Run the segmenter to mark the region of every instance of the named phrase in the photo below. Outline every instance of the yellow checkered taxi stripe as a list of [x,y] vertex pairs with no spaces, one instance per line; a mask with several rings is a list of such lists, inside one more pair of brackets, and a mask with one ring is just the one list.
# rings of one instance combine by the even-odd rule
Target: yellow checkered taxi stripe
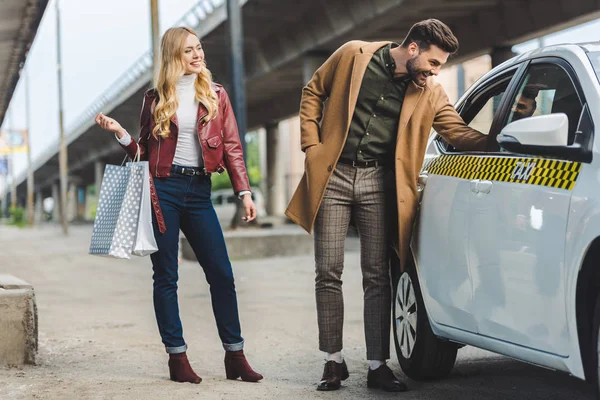
[[438,175],[456,177],[462,179],[472,180],[476,179],[494,181],[536,185],[569,190],[573,189],[581,169],[581,162],[575,162],[536,158],[494,157],[458,155],[442,155],[430,159],[426,159],[422,171],[432,175]]

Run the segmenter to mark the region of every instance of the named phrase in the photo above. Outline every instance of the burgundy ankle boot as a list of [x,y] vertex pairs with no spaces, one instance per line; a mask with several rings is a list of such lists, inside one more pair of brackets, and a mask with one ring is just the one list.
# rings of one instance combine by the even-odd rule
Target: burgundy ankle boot
[[238,351],[226,351],[225,358],[224,360],[227,379],[235,380],[240,376],[243,381],[250,382],[257,382],[263,379],[262,375],[254,371],[248,363],[242,350]]
[[197,375],[196,375],[189,363],[188,359],[185,352],[177,354],[169,354],[169,359],[168,363],[170,374],[170,380],[177,382],[188,382],[198,384],[203,380]]

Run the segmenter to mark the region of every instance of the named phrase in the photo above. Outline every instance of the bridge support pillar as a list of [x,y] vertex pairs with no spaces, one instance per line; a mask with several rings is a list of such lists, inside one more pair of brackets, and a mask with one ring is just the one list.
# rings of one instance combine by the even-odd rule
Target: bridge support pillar
[[318,53],[310,53],[303,57],[303,84],[307,84],[311,79],[317,69],[326,61],[330,54]]
[[100,193],[101,185],[106,164],[104,162],[100,161],[96,161],[94,164],[95,181],[96,191],[98,198]]
[[38,191],[35,195],[34,214],[34,224],[39,224],[43,219],[43,199],[44,197],[42,191]]
[[273,216],[283,216],[285,209],[285,169],[282,155],[281,141],[279,135],[279,123],[270,123],[265,126],[267,143],[267,195],[266,210],[268,215]]
[[52,196],[54,203],[53,202],[52,221],[55,222],[59,222],[60,218],[60,212],[61,208],[60,203],[60,193],[59,184],[60,183],[56,182],[52,184]]
[[512,46],[497,46],[499,47],[494,47],[491,53],[492,68],[493,68],[510,59],[516,55],[512,50]]
[[67,221],[71,222],[77,217],[78,201],[77,203],[78,198],[77,193],[77,185],[72,182],[69,182],[67,194]]

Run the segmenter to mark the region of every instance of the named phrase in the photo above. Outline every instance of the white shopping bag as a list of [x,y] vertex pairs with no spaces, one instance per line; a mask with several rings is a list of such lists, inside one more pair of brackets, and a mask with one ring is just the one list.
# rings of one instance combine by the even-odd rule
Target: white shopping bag
[[[142,184],[142,189],[140,206],[136,239],[133,246],[132,254],[139,256],[145,256],[153,253],[158,250],[154,235],[152,219],[152,210],[150,190],[150,178],[148,162],[140,162],[135,164],[142,164],[142,175],[144,178]],[[128,165],[134,164],[135,163],[128,163]]]

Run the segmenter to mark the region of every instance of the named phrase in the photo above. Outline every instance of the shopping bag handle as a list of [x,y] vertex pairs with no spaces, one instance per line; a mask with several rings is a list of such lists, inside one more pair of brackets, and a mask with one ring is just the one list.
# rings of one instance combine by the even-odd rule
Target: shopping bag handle
[[[133,160],[131,161],[135,162],[139,162],[141,157],[141,153],[140,149],[139,140],[138,142],[137,151],[135,156]],[[121,164],[122,167],[125,163],[125,162],[129,156],[127,155],[126,155],[123,160]]]

